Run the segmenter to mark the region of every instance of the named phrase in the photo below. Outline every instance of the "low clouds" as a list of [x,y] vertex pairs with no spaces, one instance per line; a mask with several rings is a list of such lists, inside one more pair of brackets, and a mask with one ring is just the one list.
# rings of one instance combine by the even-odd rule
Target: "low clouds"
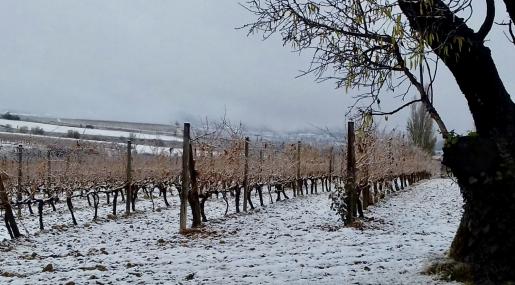
[[[71,1],[67,0],[29,1],[0,1],[0,32],[3,42],[0,48],[0,89],[1,109],[59,116],[169,123],[195,117],[221,117],[226,109],[230,119],[258,127],[264,126],[279,129],[303,128],[311,125],[337,127],[344,125],[347,108],[354,100],[343,90],[335,90],[332,83],[316,84],[311,77],[295,78],[308,62],[309,54],[300,55],[293,53],[276,38],[263,42],[259,36],[246,37],[246,32],[234,28],[251,21],[250,15],[234,1],[131,1],[113,0]],[[442,71],[435,94],[437,105],[450,128],[462,131],[472,128],[465,102],[452,79],[445,79],[449,74]],[[514,74],[509,72],[509,63],[514,61],[505,44],[498,49],[498,41],[503,41],[502,33],[498,30],[494,40],[494,56],[504,53],[510,60],[496,60],[509,90],[514,90]],[[406,112],[389,120],[391,127],[403,128]],[[384,108],[393,107],[395,103],[390,103]]]

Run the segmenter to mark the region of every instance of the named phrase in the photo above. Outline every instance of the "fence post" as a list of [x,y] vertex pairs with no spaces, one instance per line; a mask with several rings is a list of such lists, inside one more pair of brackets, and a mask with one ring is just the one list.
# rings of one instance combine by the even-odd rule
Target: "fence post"
[[70,153],[68,152],[66,153],[65,172],[65,176],[67,176],[69,171],[70,161]]
[[264,206],[263,198],[262,196],[263,178],[263,164],[264,156],[263,149],[264,148],[260,147],[259,154],[259,176],[258,183],[259,183],[257,188],[261,206]]
[[244,153],[245,157],[244,164],[244,179],[243,183],[244,189],[244,196],[243,211],[247,213],[247,205],[249,197],[248,184],[248,167],[249,147],[249,137],[245,137]]
[[[17,149],[18,149],[18,165],[17,190],[17,194],[16,198],[17,202],[21,202],[22,198],[22,178],[23,174],[22,170],[23,154],[23,148],[22,144],[20,144]],[[21,215],[21,205],[18,205],[17,210],[17,214],[19,218]]]
[[126,172],[127,180],[126,201],[126,214],[128,215],[130,214],[130,210],[132,198],[132,154],[132,144],[131,140],[127,140],[127,165]]
[[210,162],[209,162],[211,170],[214,170],[215,163],[214,162],[214,150],[212,146],[210,149],[210,155],[209,153],[210,157],[209,155]]
[[351,224],[354,220],[356,209],[356,191],[355,182],[356,178],[355,157],[355,152],[354,145],[355,141],[354,126],[354,122],[350,121],[348,124],[347,159],[347,170],[346,189],[348,200],[347,219],[347,223]]
[[172,169],[175,163],[176,165],[176,162],[174,158],[174,148],[172,147],[169,148],[170,158],[170,166]]
[[328,191],[330,191],[332,190],[333,172],[333,147],[331,146],[329,153],[329,168],[328,181],[329,179]]
[[301,143],[300,139],[297,143],[297,153],[296,180],[296,191],[293,192],[295,193],[296,192],[300,195],[304,195],[302,186],[301,177]]
[[190,173],[189,168],[190,157],[190,123],[184,123],[183,138],[182,166],[182,185],[180,195],[180,231],[184,231],[187,226],[187,206],[188,196],[190,185]]
[[192,150],[190,142],[189,165],[189,175],[190,183],[191,187],[188,193],[188,201],[191,209],[192,215],[192,228],[196,228],[201,226],[202,222],[202,214],[199,197],[199,190],[197,180],[197,174],[195,168],[195,161],[191,152]]
[[51,178],[51,150],[47,150],[47,187],[46,185],[48,195],[50,196]]
[[[264,156],[263,147],[260,147],[259,156],[259,177],[260,182],[262,182],[262,178],[263,166]],[[265,142],[264,147],[266,150],[266,144]]]

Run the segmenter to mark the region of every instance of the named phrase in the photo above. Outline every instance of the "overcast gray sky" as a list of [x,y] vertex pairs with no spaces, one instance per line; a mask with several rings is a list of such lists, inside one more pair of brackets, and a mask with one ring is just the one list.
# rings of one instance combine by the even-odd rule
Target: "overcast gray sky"
[[[295,78],[308,62],[309,54],[294,54],[276,38],[263,42],[259,36],[246,37],[246,32],[234,28],[252,20],[251,16],[233,0],[152,0],[91,0],[87,1],[69,0],[0,0],[0,109],[54,116],[168,123],[206,116],[218,119],[226,110],[229,118],[255,127],[266,126],[278,129],[302,128],[314,125],[333,127],[344,125],[347,107],[354,100],[343,90],[335,90],[333,83],[315,84],[312,77]],[[464,99],[448,71],[441,67],[435,91],[436,107],[441,113],[449,128],[461,132],[472,129],[473,125]],[[502,28],[495,27],[489,38],[495,60],[508,90],[515,93],[514,49],[502,34]],[[388,120],[389,127],[404,128],[407,111]],[[498,14],[504,17],[505,9],[499,1]]]

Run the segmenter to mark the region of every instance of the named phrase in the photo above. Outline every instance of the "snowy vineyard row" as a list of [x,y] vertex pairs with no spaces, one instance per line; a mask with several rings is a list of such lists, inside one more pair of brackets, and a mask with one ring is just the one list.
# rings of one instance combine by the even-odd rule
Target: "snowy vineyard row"
[[[229,199],[233,199],[234,211],[238,213],[243,203],[243,211],[254,208],[253,195],[259,199],[259,205],[264,206],[266,192],[271,202],[289,198],[287,190],[294,196],[317,193],[319,185],[322,191],[330,191],[335,184],[339,188],[346,183],[348,163],[344,149],[345,145],[313,145],[298,143],[284,143],[253,141],[234,132],[223,136],[214,132],[206,132],[196,138],[185,137],[182,151],[170,149],[170,153],[185,153],[190,154],[172,156],[135,154],[133,145],[129,142],[126,148],[100,146],[88,143],[78,143],[72,147],[53,144],[39,148],[17,149],[16,155],[9,159],[4,156],[1,167],[8,175],[3,175],[2,208],[7,209],[12,205],[19,215],[36,213],[32,208],[37,208],[40,229],[44,228],[43,208],[48,207],[56,211],[56,204],[66,205],[74,225],[78,224],[74,216],[74,204],[77,199],[85,199],[92,210],[92,219],[97,220],[101,197],[112,209],[111,214],[114,218],[120,213],[120,203],[124,203],[124,214],[135,210],[137,201],[143,197],[150,200],[155,211],[154,199],[162,199],[166,207],[170,206],[167,193],[178,192],[181,199],[181,213],[185,214],[186,202],[192,207],[193,226],[197,226],[203,221],[207,221],[205,206],[207,200],[221,197],[226,205],[225,214],[229,213]],[[428,155],[410,145],[398,134],[374,134],[357,143],[355,165],[356,172],[355,179],[360,209],[374,203],[388,191],[402,188],[433,173],[435,168]],[[11,237],[15,235],[10,228]],[[181,218],[181,229],[184,222]]]
[[[30,220],[37,221],[39,230],[43,230],[48,228],[57,229],[65,225],[81,225],[88,224],[92,221],[101,222],[107,219],[114,219],[124,211],[117,210],[117,206],[126,202],[126,195],[123,187],[113,187],[106,185],[93,189],[78,191],[74,195],[63,197],[58,195],[48,198],[36,199],[30,202],[24,201],[20,203],[12,202],[15,210],[19,207],[24,223]],[[287,184],[280,183],[261,185],[256,185],[251,190],[248,200],[250,209],[253,210],[258,207],[265,207],[281,201],[301,196],[315,195],[330,192],[333,187],[339,188],[344,186],[344,179],[340,177],[329,178],[325,177],[315,178],[302,179],[302,187],[299,191],[295,191],[294,180]],[[145,183],[133,183],[133,198],[131,202],[131,211],[136,213],[138,200],[142,203],[138,210],[160,211],[164,208],[176,207],[179,205],[180,187],[170,183],[161,183],[155,184],[149,181]],[[394,177],[370,183],[369,187],[360,188],[359,206],[357,210],[361,216],[368,206],[375,204],[389,195],[430,176],[430,173],[414,173],[416,174]],[[205,206],[207,201],[212,200],[218,203],[213,203],[213,207],[219,207],[223,204],[225,208],[221,211],[210,211],[215,213],[219,212],[223,215],[240,212],[241,200],[239,196],[241,192],[234,188],[223,191],[215,191],[200,195],[202,222],[207,222],[209,218],[218,218],[218,216],[209,217],[206,213]],[[75,218],[78,209],[80,218]],[[31,230],[36,230],[33,226]]]

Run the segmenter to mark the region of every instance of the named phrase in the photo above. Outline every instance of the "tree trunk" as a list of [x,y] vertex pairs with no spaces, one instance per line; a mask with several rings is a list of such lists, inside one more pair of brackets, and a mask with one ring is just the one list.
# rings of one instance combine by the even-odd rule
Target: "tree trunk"
[[477,283],[486,282],[500,283],[508,280],[515,281],[515,272],[513,268],[515,261],[515,228],[512,223],[515,216],[515,173],[513,167],[503,167],[505,159],[498,155],[499,151],[492,140],[480,138],[463,137],[458,139],[458,142],[445,148],[444,163],[451,168],[458,181],[465,202],[463,216],[458,230],[451,247],[450,256],[459,261],[465,262],[473,266],[475,274],[474,278]]
[[[499,75],[489,49],[484,44],[484,36],[471,30],[464,20],[456,16],[442,0],[435,0],[428,6],[426,1],[415,1],[399,0],[399,6],[408,19],[412,28],[427,36],[431,33],[437,39],[429,43],[437,55],[446,65],[454,76],[468,103],[477,131],[477,136],[447,138],[447,142],[444,151],[444,164],[450,168],[457,179],[464,199],[464,211],[460,226],[451,247],[450,253],[453,258],[471,265],[474,273],[474,281],[479,284],[490,283],[496,284],[515,280],[515,229],[513,222],[515,215],[515,107]],[[463,39],[462,44],[452,44],[454,39]],[[488,9],[487,14],[494,12]]]

